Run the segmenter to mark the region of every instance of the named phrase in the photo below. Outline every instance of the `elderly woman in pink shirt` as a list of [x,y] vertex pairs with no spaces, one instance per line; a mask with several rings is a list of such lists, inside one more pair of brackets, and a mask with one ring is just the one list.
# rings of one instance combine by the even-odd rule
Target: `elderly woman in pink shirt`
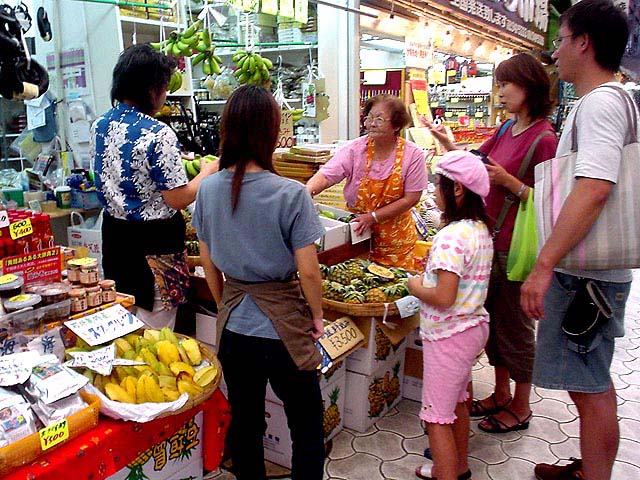
[[357,214],[355,231],[360,234],[369,226],[372,231],[372,242],[371,259],[379,264],[409,268],[413,268],[413,250],[417,236],[410,210],[420,199],[422,192],[427,187],[427,171],[423,152],[417,145],[402,138],[399,133],[411,120],[401,99],[390,95],[379,95],[368,100],[364,109],[364,123],[368,134],[352,141],[343,148],[307,182],[307,190],[313,196],[346,178],[344,196],[348,209]]

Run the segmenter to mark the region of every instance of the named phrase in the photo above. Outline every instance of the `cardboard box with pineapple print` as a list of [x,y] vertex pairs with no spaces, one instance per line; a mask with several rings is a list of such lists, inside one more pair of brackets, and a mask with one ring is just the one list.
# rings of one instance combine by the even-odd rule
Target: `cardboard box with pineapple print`
[[403,345],[396,353],[392,355],[391,359],[370,375],[366,375],[348,370],[346,376],[345,418],[344,423],[345,427],[361,432],[365,432],[379,419],[398,403],[402,397],[402,389],[404,373],[405,350]]
[[[278,399],[278,403],[270,401],[265,402],[265,417],[267,428],[263,440],[265,459],[284,467],[291,468],[292,443],[282,403]],[[341,368],[331,377],[329,382],[321,382],[321,391],[324,411],[323,424],[325,435],[325,442],[329,441],[342,430],[344,423],[345,387],[346,375],[345,369]]]
[[346,367],[348,371],[368,375],[381,369],[389,369],[393,360],[399,351],[404,351],[406,344],[406,338],[402,337],[393,337],[389,335],[389,329],[378,318],[367,319],[367,324],[364,330],[360,323],[358,325],[361,331],[365,334],[366,344],[366,348],[361,348],[348,355]]

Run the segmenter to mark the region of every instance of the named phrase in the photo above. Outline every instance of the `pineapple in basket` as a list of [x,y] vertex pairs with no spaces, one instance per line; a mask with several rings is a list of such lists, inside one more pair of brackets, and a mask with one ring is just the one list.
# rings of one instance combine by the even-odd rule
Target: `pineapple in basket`
[[345,292],[346,287],[338,282],[330,281],[326,288],[326,295],[323,288],[323,296],[330,300],[338,301],[342,302]]
[[350,286],[351,287],[346,287],[344,295],[344,303],[353,304],[361,304],[365,302],[365,294],[355,289],[354,287]]
[[367,303],[382,303],[387,302],[387,297],[382,288],[378,287],[374,287],[367,291],[365,295],[365,299]]

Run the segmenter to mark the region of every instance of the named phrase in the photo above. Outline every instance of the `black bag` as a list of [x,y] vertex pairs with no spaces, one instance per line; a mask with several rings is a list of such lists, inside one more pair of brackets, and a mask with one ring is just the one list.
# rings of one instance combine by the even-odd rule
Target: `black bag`
[[595,338],[602,326],[606,325],[613,315],[613,311],[611,306],[598,285],[594,281],[585,279],[580,285],[563,319],[561,327],[563,331],[568,338],[579,347],[581,354],[586,354]]

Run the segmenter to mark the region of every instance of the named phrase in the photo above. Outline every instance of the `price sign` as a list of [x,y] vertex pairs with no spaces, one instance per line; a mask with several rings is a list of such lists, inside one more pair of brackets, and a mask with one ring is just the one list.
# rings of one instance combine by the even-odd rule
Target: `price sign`
[[70,352],[69,354],[72,358],[68,366],[79,368],[80,367],[85,367],[102,375],[107,376],[111,374],[116,352],[115,342],[106,347],[86,352]]
[[5,210],[1,210],[0,213],[0,228],[3,228],[8,226],[9,225],[9,221],[8,212]]
[[13,240],[26,236],[33,234],[33,227],[30,218],[26,218],[16,222],[9,225],[9,229],[10,235]]
[[127,310],[121,305],[115,305],[106,309],[81,318],[65,322],[65,325],[77,335],[87,342],[91,346],[95,346],[108,342],[132,332],[140,328],[144,327],[144,323]]
[[455,97],[454,97],[449,100],[450,103],[459,103],[459,98]]
[[31,374],[33,366],[39,362],[40,354],[35,351],[30,351],[26,352],[21,352],[0,357],[0,386],[10,386],[23,383],[28,379]]
[[278,148],[289,148],[295,146],[295,140],[293,126],[292,112],[288,110],[283,110],[281,116],[281,120],[280,129],[276,146]]
[[69,427],[67,419],[63,419],[40,430],[39,431],[40,442],[42,450],[44,451],[54,446],[63,442],[69,438]]
[[308,22],[308,0],[295,0],[295,10],[294,17],[295,21],[305,24]]
[[475,97],[474,99],[474,103],[481,103],[483,102],[483,98],[481,97]]
[[45,249],[30,253],[27,253],[2,259],[3,274],[20,272],[23,276],[25,284],[37,282],[59,282],[61,279],[61,270],[60,247]]
[[333,360],[357,346],[364,338],[362,333],[352,321],[349,317],[345,317],[325,326],[324,333],[319,340],[320,343]]
[[295,13],[294,8],[294,0],[280,0],[279,15],[283,17],[293,18]]

